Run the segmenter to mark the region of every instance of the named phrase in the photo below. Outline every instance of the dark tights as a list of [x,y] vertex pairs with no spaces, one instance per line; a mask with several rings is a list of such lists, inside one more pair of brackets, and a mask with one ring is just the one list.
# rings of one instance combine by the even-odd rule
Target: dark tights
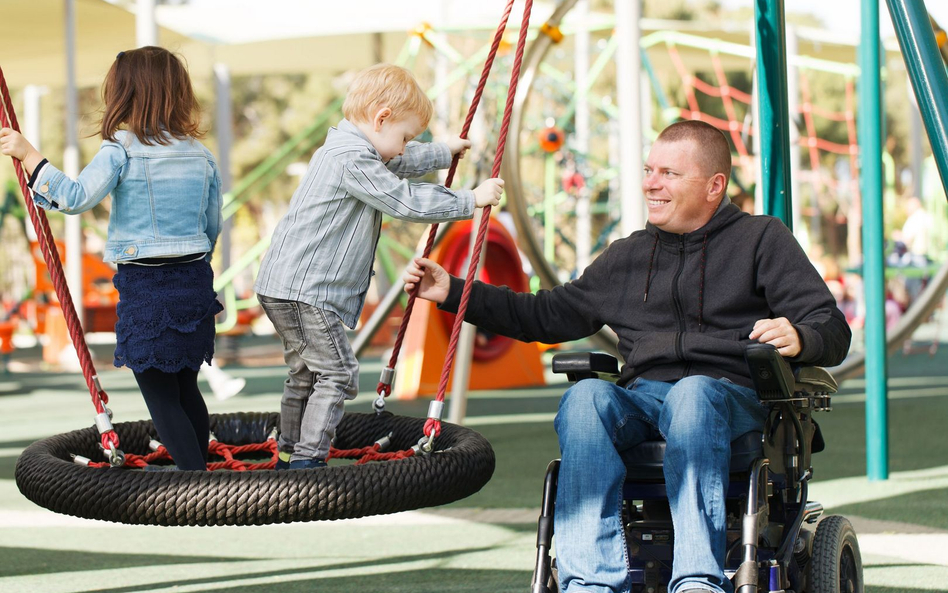
[[155,426],[159,439],[167,449],[178,468],[184,470],[206,470],[208,450],[209,428],[208,412],[197,383],[198,372],[187,368],[175,373],[166,373],[150,367],[142,372],[134,373]]

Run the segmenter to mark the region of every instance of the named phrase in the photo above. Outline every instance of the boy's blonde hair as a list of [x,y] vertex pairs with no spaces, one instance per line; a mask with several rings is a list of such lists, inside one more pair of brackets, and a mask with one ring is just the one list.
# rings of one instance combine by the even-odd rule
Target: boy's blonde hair
[[378,64],[359,72],[350,84],[342,109],[345,118],[354,122],[369,123],[378,110],[386,107],[392,110],[392,120],[398,120],[408,115],[416,115],[423,127],[427,127],[433,113],[433,106],[430,100],[409,71],[403,68],[388,64]]

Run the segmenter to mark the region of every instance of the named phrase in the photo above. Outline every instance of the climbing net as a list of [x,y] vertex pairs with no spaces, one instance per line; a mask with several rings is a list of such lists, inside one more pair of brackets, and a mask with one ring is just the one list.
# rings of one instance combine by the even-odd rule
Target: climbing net
[[[619,205],[618,118],[615,77],[616,37],[611,26],[591,30],[589,65],[583,81],[575,79],[575,35],[566,35],[547,55],[539,67],[528,98],[520,135],[523,193],[533,220],[534,235],[542,238],[544,258],[563,280],[575,274],[578,245],[589,244],[591,260],[616,236],[621,209]],[[794,188],[800,218],[794,226],[803,245],[822,243],[827,253],[848,255],[850,261],[858,261],[860,209],[858,147],[855,120],[855,64],[791,55],[791,156],[798,186]],[[642,38],[643,71],[647,76],[650,99],[644,102],[645,119],[650,122],[646,140],[655,138],[659,130],[678,119],[701,120],[723,131],[730,141],[734,156],[732,195],[738,203],[753,197],[757,166],[753,104],[754,49],[750,46],[671,31],[657,31]],[[578,223],[579,204],[588,198],[591,222],[582,228]],[[582,122],[576,113],[579,96],[588,113]],[[552,134],[562,134],[561,146],[549,142]],[[835,232],[839,226],[849,226],[848,233]],[[592,237],[580,236],[585,227]]]

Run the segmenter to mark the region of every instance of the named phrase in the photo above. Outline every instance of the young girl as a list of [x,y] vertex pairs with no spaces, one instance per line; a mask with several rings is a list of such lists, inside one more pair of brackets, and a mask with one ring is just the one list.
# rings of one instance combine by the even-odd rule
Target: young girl
[[214,315],[223,310],[212,287],[213,273],[209,263],[222,224],[220,179],[213,155],[194,138],[200,138],[198,109],[187,70],[177,57],[160,47],[146,47],[119,53],[103,84],[105,110],[101,126],[102,143],[98,153],[74,182],[43,158],[22,135],[10,129],[0,130],[0,151],[23,162],[37,206],[74,215],[89,210],[111,193],[111,210],[104,260],[119,264],[113,281],[120,294],[114,364],[133,370],[160,438],[180,470],[206,470],[209,430],[208,413],[196,380],[200,366],[212,359],[214,347]]

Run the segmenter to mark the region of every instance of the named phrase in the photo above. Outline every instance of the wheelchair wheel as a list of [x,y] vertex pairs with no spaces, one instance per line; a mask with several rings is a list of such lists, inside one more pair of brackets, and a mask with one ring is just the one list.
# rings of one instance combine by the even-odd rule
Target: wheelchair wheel
[[842,516],[832,515],[823,519],[817,526],[813,544],[813,552],[809,567],[809,593],[864,593],[862,562],[856,534],[849,520]]

